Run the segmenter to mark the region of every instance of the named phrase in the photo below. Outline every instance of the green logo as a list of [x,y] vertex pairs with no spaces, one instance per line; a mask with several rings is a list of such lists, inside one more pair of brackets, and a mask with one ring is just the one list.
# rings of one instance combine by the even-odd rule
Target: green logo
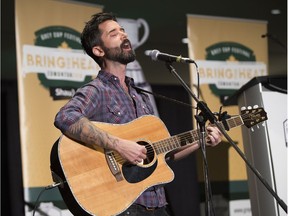
[[[54,99],[59,99],[68,98],[72,96],[75,90],[92,79],[91,75],[88,76],[80,72],[80,66],[82,71],[84,67],[83,59],[72,56],[65,51],[77,50],[79,52],[81,50],[80,56],[83,53],[80,38],[80,33],[73,29],[68,27],[60,26],[50,26],[41,29],[35,32],[35,45],[38,47],[53,48],[57,48],[56,51],[59,49],[56,56],[50,53],[46,55],[42,53],[41,55],[33,56],[33,63],[48,68],[44,73],[38,73],[38,77],[40,81],[43,86],[50,89],[50,92]],[[73,70],[74,68],[78,69],[78,74],[74,73]]]
[[[221,42],[212,45],[206,48],[206,60],[223,61],[246,61],[255,62],[256,58],[252,50],[245,46],[241,44],[234,42]],[[214,84],[209,84],[209,86],[212,92],[216,95],[221,97],[228,96],[232,95],[237,89],[220,89]]]

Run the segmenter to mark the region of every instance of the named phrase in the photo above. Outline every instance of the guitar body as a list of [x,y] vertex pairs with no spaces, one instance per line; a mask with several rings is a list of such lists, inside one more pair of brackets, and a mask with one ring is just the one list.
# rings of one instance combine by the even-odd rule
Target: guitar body
[[[94,149],[89,148],[62,135],[53,146],[51,152],[51,168],[53,180],[58,183],[61,182],[59,189],[62,196],[68,208],[74,215],[89,216],[93,215],[98,216],[105,216],[118,215],[127,209],[144,191],[152,186],[167,183],[172,181],[174,177],[174,173],[166,163],[165,158],[166,153],[182,146],[188,145],[192,144],[199,139],[197,130],[188,131],[171,137],[163,122],[157,116],[147,115],[134,120],[126,124],[112,124],[95,122],[96,126],[111,134],[124,139],[136,141],[147,149],[147,157],[142,164],[137,165],[133,165],[124,161],[118,153],[100,148]],[[244,124],[249,128],[267,119],[266,112],[261,108],[255,108],[241,111],[242,116],[234,116],[219,122],[223,130],[227,130]]]
[[[75,215],[88,215],[107,216],[120,214],[124,211],[147,189],[152,186],[170,182],[174,179],[174,174],[165,161],[165,154],[154,154],[148,164],[134,165],[124,162],[118,162],[116,156],[107,152],[100,148],[95,150],[87,147],[70,139],[63,134],[54,145],[51,152],[51,170],[54,181],[62,180],[63,184],[59,186],[60,192],[69,210]],[[163,122],[155,116],[143,116],[133,121],[126,124],[112,124],[95,122],[96,126],[111,134],[125,139],[147,144],[151,147],[150,143],[171,137]]]

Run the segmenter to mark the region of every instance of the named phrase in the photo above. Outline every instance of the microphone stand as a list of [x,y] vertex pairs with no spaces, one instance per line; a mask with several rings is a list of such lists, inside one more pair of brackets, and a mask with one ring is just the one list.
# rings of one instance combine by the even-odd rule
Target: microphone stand
[[214,212],[213,208],[212,199],[211,187],[209,178],[208,169],[208,164],[206,156],[206,147],[205,132],[206,134],[205,126],[205,122],[206,122],[208,118],[210,122],[217,122],[217,120],[212,113],[212,111],[208,116],[205,112],[209,111],[206,107],[205,109],[204,102],[200,102],[197,97],[186,84],[178,74],[170,62],[166,62],[166,65],[172,74],[178,78],[180,82],[181,82],[183,86],[193,98],[197,103],[197,107],[198,109],[199,107],[202,112],[198,115],[195,116],[196,119],[200,129],[199,132],[199,141],[203,156],[204,167],[203,168],[204,175],[205,197],[205,215],[212,216],[214,216]]
[[[274,191],[270,185],[268,183],[262,176],[256,168],[251,165],[253,164],[251,164],[243,153],[230,137],[226,132],[224,128],[222,128],[216,118],[208,107],[206,103],[202,101],[200,101],[187,85],[177,73],[173,66],[171,62],[166,62],[166,65],[170,72],[180,81],[182,85],[191,96],[197,103],[197,109],[198,107],[201,111],[205,119],[207,119],[219,129],[223,135],[237,152],[245,162],[247,165],[254,173],[267,189],[286,213],[287,213],[287,206],[283,200],[281,200],[279,196]],[[206,197],[207,200],[210,197]],[[210,214],[209,210],[207,214]],[[196,68],[197,66],[195,62]]]
[[196,119],[198,123],[200,129],[199,130],[199,139],[200,147],[202,152],[203,160],[203,168],[204,178],[205,198],[205,215],[215,215],[214,212],[212,197],[212,193],[211,188],[208,171],[208,163],[206,155],[206,144],[205,135],[206,131],[205,128],[205,124],[207,120],[202,114],[201,112],[200,114],[195,116]]

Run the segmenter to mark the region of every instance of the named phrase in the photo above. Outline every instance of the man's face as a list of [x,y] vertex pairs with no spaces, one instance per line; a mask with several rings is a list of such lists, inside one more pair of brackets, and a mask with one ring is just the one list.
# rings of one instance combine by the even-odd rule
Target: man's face
[[105,54],[104,53],[104,58],[108,60],[119,62],[122,64],[127,64],[135,60],[135,53],[131,46],[131,44],[127,37],[127,35],[122,27],[116,22],[112,20],[108,20],[100,24],[99,27],[102,32],[101,38],[103,42],[103,46],[101,47],[103,50]]

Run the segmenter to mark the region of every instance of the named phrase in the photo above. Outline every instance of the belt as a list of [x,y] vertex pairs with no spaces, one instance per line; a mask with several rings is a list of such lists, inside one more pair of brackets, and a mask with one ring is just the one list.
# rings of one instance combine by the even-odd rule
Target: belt
[[159,209],[159,207],[150,207],[142,206],[148,211],[153,211]]
[[139,204],[132,204],[136,207],[137,207],[145,209],[148,211],[153,211],[164,207],[165,206],[161,207],[149,207]]

